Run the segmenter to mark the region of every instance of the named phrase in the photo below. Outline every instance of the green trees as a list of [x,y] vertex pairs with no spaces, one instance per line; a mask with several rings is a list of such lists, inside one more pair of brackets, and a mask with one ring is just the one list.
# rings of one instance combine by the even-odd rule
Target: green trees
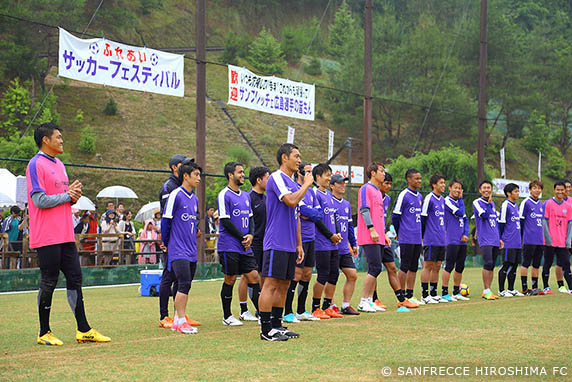
[[286,62],[283,57],[283,53],[281,49],[280,44],[264,27],[257,38],[252,42],[247,60],[254,70],[263,75],[277,75],[282,74],[286,66]]

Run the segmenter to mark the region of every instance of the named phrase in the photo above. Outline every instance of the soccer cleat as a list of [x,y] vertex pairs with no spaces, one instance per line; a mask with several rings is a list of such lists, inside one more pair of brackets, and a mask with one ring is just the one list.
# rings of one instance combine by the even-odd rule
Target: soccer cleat
[[171,330],[176,331],[180,333],[187,334],[196,334],[198,333],[198,329],[192,326],[187,322],[186,321],[179,325],[173,323]]
[[419,308],[419,305],[413,303],[409,300],[407,299],[402,302],[398,302],[397,306],[400,307],[405,307],[411,309],[415,308]]
[[340,313],[340,311],[338,307],[336,306],[338,305],[332,304],[331,307],[336,313]]
[[375,313],[377,310],[373,307],[373,303],[366,302],[364,303],[360,303],[358,306],[358,311],[362,312],[371,313]]
[[348,307],[342,308],[341,313],[344,315],[360,315],[360,313],[353,308],[354,307],[349,306]]
[[250,311],[245,311],[247,312],[242,313],[239,315],[239,319],[243,321],[258,321],[258,320],[255,316],[250,313]]
[[187,316],[185,316],[186,320],[187,323],[192,326],[199,326],[202,324],[199,322],[191,319]]
[[537,288],[533,288],[531,291],[531,294],[529,295],[535,296],[539,295],[541,292],[541,290]]
[[499,297],[495,295],[490,291],[485,294],[484,292],[481,297],[487,300],[495,300]]
[[455,301],[453,297],[450,295],[449,294],[441,296],[441,299],[447,301],[447,302],[451,302]]
[[440,296],[431,296],[432,298],[433,299],[437,301],[439,303],[448,303],[449,301],[445,299],[444,299]]
[[554,293],[551,289],[550,287],[545,287],[543,291],[538,294],[543,295],[553,295]]
[[569,294],[569,290],[564,286],[560,286],[558,289],[558,290],[560,293],[564,293]]
[[297,313],[295,317],[300,321],[317,321],[321,319],[319,318],[314,316],[308,312],[303,312],[305,313],[299,314]]
[[91,328],[88,332],[81,332],[78,330],[76,330],[76,339],[78,343],[85,342],[110,342],[111,340],[109,337],[105,336],[100,333],[95,329]]
[[343,318],[343,315],[339,313],[338,313],[330,307],[331,308],[329,308],[325,310],[324,311],[325,314],[332,318]]
[[432,296],[426,296],[428,297],[423,297],[422,300],[424,303],[425,304],[437,304],[440,302],[430,297]]
[[56,337],[51,331],[49,331],[42,336],[39,336],[38,334],[37,343],[42,345],[57,346],[62,346],[63,342]]
[[453,302],[457,301],[457,298],[453,295],[451,295],[452,300]]
[[319,319],[328,319],[331,317],[325,313],[322,309],[319,308],[312,312],[312,316],[313,316]]
[[457,301],[466,301],[470,300],[470,298],[460,295],[462,294],[458,294],[453,296],[456,300]]
[[222,320],[223,325],[228,326],[242,326],[243,324],[242,322],[237,319],[232,315],[225,319],[224,317]]
[[283,317],[284,322],[291,323],[296,323],[301,322],[293,315],[295,314],[291,313],[286,315]]
[[417,305],[425,305],[425,301],[424,303],[422,299],[421,301],[416,299],[412,297],[413,298],[409,298],[408,300]]
[[498,297],[513,297],[512,293],[507,290],[503,290],[498,293]]
[[410,312],[410,308],[409,310],[408,308],[404,306],[400,306],[396,311],[397,312]]
[[378,307],[382,308],[384,312],[387,308],[387,306],[381,303],[382,302],[378,299],[377,298],[374,302],[374,304]]
[[275,328],[277,330],[283,335],[289,338],[299,338],[300,336],[299,334],[289,330],[288,329],[287,327],[281,326],[283,327]]
[[171,328],[173,323],[173,319],[167,316],[168,317],[166,317],[159,321],[159,328],[164,328],[169,329]]
[[517,290],[513,289],[513,290],[508,291],[509,294],[510,292],[513,296],[518,297],[522,297],[525,295],[521,293]]
[[286,341],[290,338],[281,333],[279,330],[275,329],[271,329],[267,334],[261,332],[260,335],[261,340],[270,341]]

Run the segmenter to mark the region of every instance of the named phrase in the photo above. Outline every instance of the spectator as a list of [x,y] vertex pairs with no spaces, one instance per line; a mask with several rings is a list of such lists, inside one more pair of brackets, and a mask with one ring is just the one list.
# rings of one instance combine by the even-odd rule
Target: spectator
[[74,229],[79,224],[82,217],[81,211],[78,209],[73,208],[72,211],[72,216]]
[[[141,255],[139,256],[138,263],[142,264],[146,263],[150,263],[152,264],[156,263],[156,254],[154,253],[157,250],[155,242],[143,242],[140,247],[140,251]],[[145,223],[143,230],[140,235],[140,240],[158,240],[158,235],[156,230],[155,225],[153,220],[149,219]]]
[[[109,210],[105,212],[105,218],[102,220],[101,224],[102,234],[117,234],[121,233],[117,224],[115,210]],[[118,237],[105,237],[102,239],[103,245],[103,250],[116,252],[118,248]]]
[[[4,220],[3,227],[6,233],[8,233],[8,237],[12,251],[16,251],[21,252],[22,248],[22,244],[21,242],[23,237],[22,232],[25,225],[25,221],[20,215],[22,211],[18,206],[12,206],[10,210],[11,214]],[[16,241],[21,241],[17,244]]]
[[102,224],[105,219],[108,212],[110,211],[114,212],[115,219],[117,222],[117,216],[115,213],[115,207],[113,202],[112,201],[108,201],[106,205],[106,211],[101,217]]
[[[87,233],[92,234],[97,234],[98,230],[98,226],[97,213],[94,211],[87,211],[88,216],[89,220],[89,227]],[[96,247],[96,237],[87,237],[85,240],[89,242],[83,244],[83,249],[86,251],[94,252]]]
[[162,215],[159,209],[155,209],[154,212],[154,226],[157,233],[160,233],[161,231],[161,219]]
[[124,249],[134,249],[134,241],[136,237],[136,231],[132,219],[133,216],[131,210],[125,210],[123,218],[119,223],[119,229],[124,235]]
[[[78,223],[74,226],[74,233],[77,234],[87,234],[89,230],[89,215],[88,213],[84,213],[80,218]],[[84,240],[83,238],[82,241]]]
[[125,213],[125,207],[123,203],[121,202],[119,202],[117,206],[116,213],[117,220],[120,222],[122,221]]
[[[207,212],[206,230],[207,235],[215,235],[217,232],[217,225],[214,216],[215,210],[214,206],[210,205],[207,208],[206,214]],[[208,249],[214,249],[216,241],[216,237],[214,236],[211,237],[207,236],[207,240],[206,244]]]

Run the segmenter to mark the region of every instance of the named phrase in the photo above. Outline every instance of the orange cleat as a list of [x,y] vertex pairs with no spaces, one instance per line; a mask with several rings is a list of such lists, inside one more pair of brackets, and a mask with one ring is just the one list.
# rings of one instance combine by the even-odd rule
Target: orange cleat
[[167,316],[163,319],[159,321],[159,328],[162,328],[171,329],[174,321],[173,320],[173,319]]
[[343,315],[339,313],[338,313],[333,309],[330,307],[324,311],[325,314],[332,318],[343,318]]
[[402,302],[398,302],[397,306],[399,307],[414,308],[419,308],[419,305],[415,304],[407,299],[406,299]]
[[195,321],[191,319],[187,316],[185,316],[186,320],[187,323],[192,326],[200,326],[201,324],[200,322],[196,321]]
[[325,313],[322,309],[319,308],[317,309],[311,313],[312,315],[313,316],[320,319],[329,319],[330,317],[329,315]]
[[382,305],[381,301],[378,299],[374,301],[374,304],[379,307],[383,309],[387,309],[387,305],[386,307],[383,303]]

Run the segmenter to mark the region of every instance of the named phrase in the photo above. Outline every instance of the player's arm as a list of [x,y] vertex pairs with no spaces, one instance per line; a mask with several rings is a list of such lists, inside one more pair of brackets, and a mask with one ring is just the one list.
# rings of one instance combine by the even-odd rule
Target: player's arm
[[551,246],[552,244],[552,239],[550,234],[549,225],[549,220],[546,216],[543,220],[543,228],[545,243],[546,246]]
[[431,193],[429,193],[425,198],[423,202],[421,214],[421,219],[422,237],[424,237],[429,210],[431,202]]
[[351,247],[356,248],[357,246],[357,241],[355,236],[355,232],[351,218],[351,212],[348,221],[348,240],[351,246]]
[[308,189],[310,188],[313,183],[313,178],[311,173],[307,172],[304,176],[304,180],[303,184],[300,189],[293,193],[290,193],[286,188],[283,182],[279,184],[282,179],[276,181],[278,187],[280,191],[279,199],[284,202],[287,206],[292,208],[296,207],[303,198]]
[[[160,225],[161,232],[162,250],[166,252],[169,243],[172,224],[173,212],[175,208],[176,195],[174,193],[170,193],[165,206],[165,208],[161,220],[161,227]],[[142,232],[146,232],[145,230]]]
[[240,241],[242,241],[244,237],[242,233],[231,220],[229,216],[224,218],[219,218],[220,220],[219,219],[220,224],[224,227],[227,232]]
[[398,235],[399,235],[400,222],[402,214],[402,210],[404,194],[403,192],[398,196],[392,215],[392,223]]
[[297,226],[296,238],[297,244],[296,250],[297,252],[297,258],[296,262],[297,264],[301,264],[304,258],[304,253],[302,243],[301,228],[301,224],[300,219],[298,219]]
[[473,205],[474,215],[482,219],[488,219],[492,211],[491,212],[491,208],[488,203],[485,210],[481,205],[478,199],[473,202]]
[[464,230],[463,232],[463,236],[467,238],[466,242],[467,240],[468,242],[469,234],[469,220],[467,216],[465,214],[463,217],[464,227],[463,225]]
[[566,248],[571,248],[572,232],[572,220],[569,220],[567,224],[567,229],[565,245],[566,245]]
[[445,209],[452,214],[456,216],[461,218],[465,214],[465,210],[463,200],[461,199],[458,200],[459,204],[459,207],[455,206],[450,200],[449,198],[445,198]]
[[506,201],[502,203],[501,210],[500,219],[498,220],[498,224],[499,234],[501,238],[507,224],[508,202]]
[[317,229],[326,237],[330,239],[334,236],[334,232],[333,234],[326,226],[322,220],[320,220],[315,223]]
[[301,202],[300,207],[300,213],[302,217],[307,219],[315,223],[323,218],[323,214],[321,210],[316,208],[312,208]]

